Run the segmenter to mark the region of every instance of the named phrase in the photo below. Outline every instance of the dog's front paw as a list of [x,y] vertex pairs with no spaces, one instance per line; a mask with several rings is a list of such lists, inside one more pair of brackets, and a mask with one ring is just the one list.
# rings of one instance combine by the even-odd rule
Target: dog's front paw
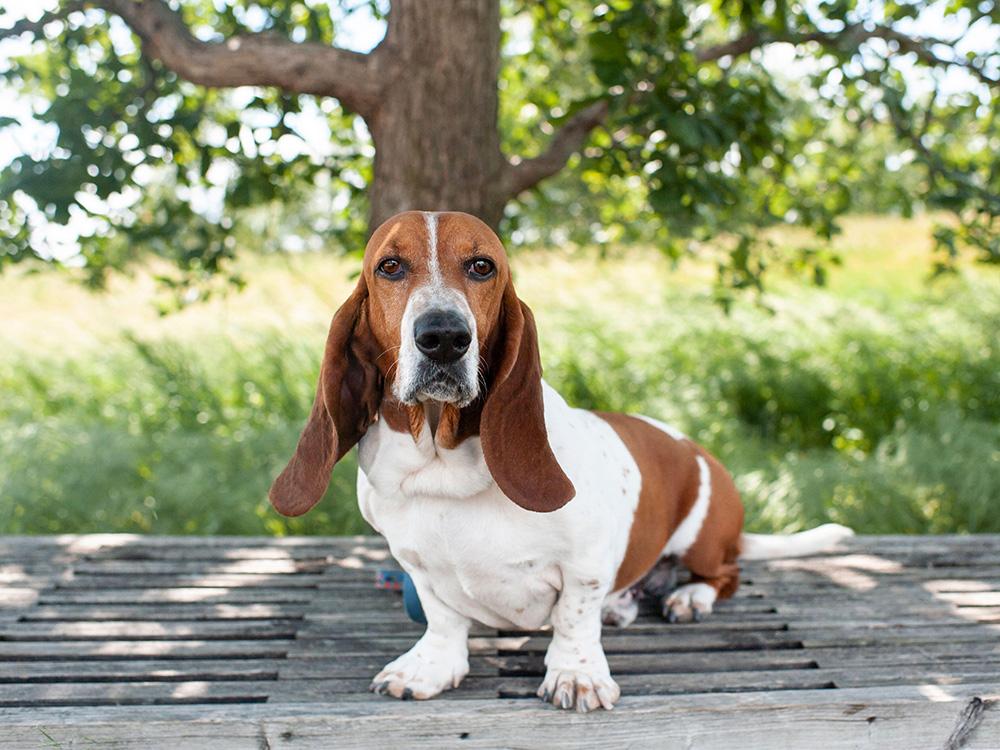
[[412,649],[387,665],[383,669],[373,680],[369,689],[379,695],[388,695],[405,700],[410,699],[422,700],[431,698],[446,690],[458,687],[470,669],[466,655],[428,647],[418,642]]
[[549,668],[537,694],[543,701],[552,703],[557,707],[564,709],[576,708],[577,712],[587,712],[602,707],[610,711],[621,695],[617,684],[608,673],[594,674],[582,669],[563,669]]

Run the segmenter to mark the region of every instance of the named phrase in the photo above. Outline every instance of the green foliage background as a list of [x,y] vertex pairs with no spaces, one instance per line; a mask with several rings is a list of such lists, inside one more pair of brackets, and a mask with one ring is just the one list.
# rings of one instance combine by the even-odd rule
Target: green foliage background
[[[994,268],[971,273],[962,262],[966,249],[987,263],[1000,263],[1000,121],[997,117],[1000,48],[965,57],[950,44],[933,45],[952,65],[917,57],[875,37],[860,55],[854,34],[905,27],[929,3],[647,0],[504,0],[499,128],[506,153],[527,158],[539,153],[562,122],[600,96],[610,99],[609,119],[564,171],[509,205],[502,229],[509,246],[526,250],[516,264],[539,318],[548,378],[578,406],[642,412],[669,420],[715,451],[739,478],[753,528],[786,530],[834,519],[868,532],[1000,531],[1000,515],[992,511],[1000,494],[1000,297]],[[121,22],[93,8],[52,22],[26,55],[0,62],[3,91],[35,102],[35,119],[58,130],[52,152],[20,155],[0,171],[0,394],[0,532],[135,531],[170,533],[345,533],[365,530],[354,505],[352,456],[337,467],[328,499],[304,519],[281,519],[265,504],[266,487],[288,457],[310,404],[324,330],[319,322],[343,297],[324,296],[323,314],[223,328],[211,318],[221,309],[250,314],[247,301],[264,284],[293,300],[319,276],[343,283],[354,267],[330,256],[358,254],[363,245],[373,146],[364,124],[334,101],[249,87],[236,92],[200,89],[143,56]],[[330,44],[350,8],[382,17],[386,2],[183,0],[182,18],[205,39],[259,31]],[[73,279],[120,288],[119,268],[135,271],[136,302],[128,310],[79,299],[53,270],[33,278],[40,252],[33,233],[40,223],[65,224],[72,215],[90,220]],[[797,43],[789,77],[767,70],[758,54],[700,62],[697,50],[745,35]],[[852,210],[904,216],[934,210],[935,266],[925,240],[929,224],[886,218],[876,227],[879,245],[837,240],[842,217]],[[184,311],[189,328],[164,322],[152,334],[137,323],[160,288],[163,311],[221,288],[230,297]],[[85,346],[41,346],[46,327],[61,316],[105,332]],[[955,0],[940,6],[945,17],[1000,26],[1000,4]],[[749,305],[734,290],[760,290],[765,269],[776,279],[763,307]],[[321,121],[327,130],[320,150],[298,128],[303,112]],[[979,80],[962,90],[945,91],[945,68]],[[930,287],[923,278],[931,270],[956,272]],[[697,272],[665,280],[667,266],[692,267]],[[803,288],[786,275],[820,285],[833,281],[833,291]],[[288,257],[290,247],[328,251]],[[775,226],[801,226],[803,233],[774,233]]]
[[[1000,25],[997,3],[957,0],[944,4],[833,0],[821,3],[745,0],[704,4],[690,0],[622,0],[594,3],[577,0],[504,0],[499,129],[505,153],[522,158],[536,155],[566,118],[601,97],[610,101],[610,117],[566,170],[509,205],[502,233],[514,244],[652,243],[671,260],[724,240],[718,271],[718,295],[728,303],[731,289],[758,289],[774,248],[762,242],[761,227],[783,222],[807,227],[812,235],[783,251],[821,281],[829,260],[826,250],[845,211],[951,211],[956,220],[938,227],[939,268],[946,271],[968,248],[984,262],[1000,262],[997,88],[1000,84],[1000,49],[964,54],[955,38],[925,45],[935,53],[918,55],[889,37],[860,38],[878,28],[894,33],[934,6],[952,28]],[[80,245],[91,283],[102,284],[108,271],[152,254],[173,261],[160,280],[180,292],[210,293],[224,280],[237,280],[231,261],[242,237],[264,235],[266,249],[278,250],[293,237],[302,245],[359,249],[363,243],[373,147],[363,120],[345,112],[335,100],[249,87],[234,92],[196,87],[140,54],[137,41],[116,17],[90,9],[50,23],[30,52],[0,65],[0,77],[10,92],[37,102],[35,120],[59,128],[54,151],[18,157],[0,172],[0,266],[38,257],[31,226],[83,215],[93,222]],[[218,41],[241,33],[265,31],[299,41],[334,42],[343,20],[353,12],[383,18],[391,5],[383,0],[329,3],[297,0],[183,0],[180,15],[202,38]],[[787,73],[766,68],[761,53],[701,60],[697,51],[744,36],[797,45]],[[325,123],[321,149],[298,126],[303,111]],[[944,85],[946,74],[964,76],[958,90]]]
[[[576,406],[647,413],[671,422],[714,451],[738,479],[753,530],[792,530],[832,519],[866,532],[1000,532],[1000,278],[984,270],[928,285],[920,237],[928,224],[882,219],[860,223],[842,247],[846,265],[834,271],[829,292],[783,280],[769,298],[773,310],[738,302],[727,316],[703,289],[711,264],[666,273],[653,250],[624,249],[610,254],[525,253],[515,258],[518,288],[537,312],[546,377]],[[33,321],[0,350],[0,534],[115,531],[210,534],[356,533],[368,531],[356,509],[353,452],[336,469],[328,497],[304,518],[283,519],[268,507],[264,493],[289,456],[311,403],[324,332],[322,321],[347,292],[347,268],[326,256],[304,256],[291,261],[256,259],[247,291],[214,306],[192,308],[142,332],[141,309],[112,318],[131,286],[106,299],[66,294],[66,282],[50,275],[7,280],[0,312],[33,303]],[[103,332],[93,341],[78,344],[58,328],[70,324]],[[886,251],[890,237],[909,250]],[[285,323],[257,320],[266,311]]]

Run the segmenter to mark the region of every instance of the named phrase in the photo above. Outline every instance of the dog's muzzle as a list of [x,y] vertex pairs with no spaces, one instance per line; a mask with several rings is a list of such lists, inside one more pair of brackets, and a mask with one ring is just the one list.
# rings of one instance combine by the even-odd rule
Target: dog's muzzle
[[473,332],[464,317],[455,311],[437,309],[423,313],[414,321],[413,334],[416,349],[423,355],[417,364],[410,397],[416,400],[431,400],[454,403],[464,406],[476,397],[475,368],[470,366],[466,359],[473,341]]

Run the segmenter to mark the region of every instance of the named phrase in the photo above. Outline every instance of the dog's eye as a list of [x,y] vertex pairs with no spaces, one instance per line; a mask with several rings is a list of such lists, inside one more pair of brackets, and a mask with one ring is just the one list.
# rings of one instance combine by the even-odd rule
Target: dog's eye
[[376,269],[378,274],[388,279],[393,280],[400,278],[405,270],[403,263],[398,258],[386,258],[380,262]]
[[490,278],[495,274],[496,268],[494,263],[490,260],[486,258],[475,258],[467,262],[466,266],[466,270],[469,277],[478,280],[485,280]]

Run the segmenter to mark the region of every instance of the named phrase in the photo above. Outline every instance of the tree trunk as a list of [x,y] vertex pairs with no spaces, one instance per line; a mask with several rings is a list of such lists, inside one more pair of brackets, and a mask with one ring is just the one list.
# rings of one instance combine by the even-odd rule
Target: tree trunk
[[392,0],[388,35],[379,51],[387,74],[377,112],[367,121],[375,143],[374,178],[370,191],[370,231],[394,214],[404,210],[462,210],[476,215],[495,228],[499,224],[507,198],[502,177],[506,162],[500,151],[497,117],[500,32],[499,0]]

